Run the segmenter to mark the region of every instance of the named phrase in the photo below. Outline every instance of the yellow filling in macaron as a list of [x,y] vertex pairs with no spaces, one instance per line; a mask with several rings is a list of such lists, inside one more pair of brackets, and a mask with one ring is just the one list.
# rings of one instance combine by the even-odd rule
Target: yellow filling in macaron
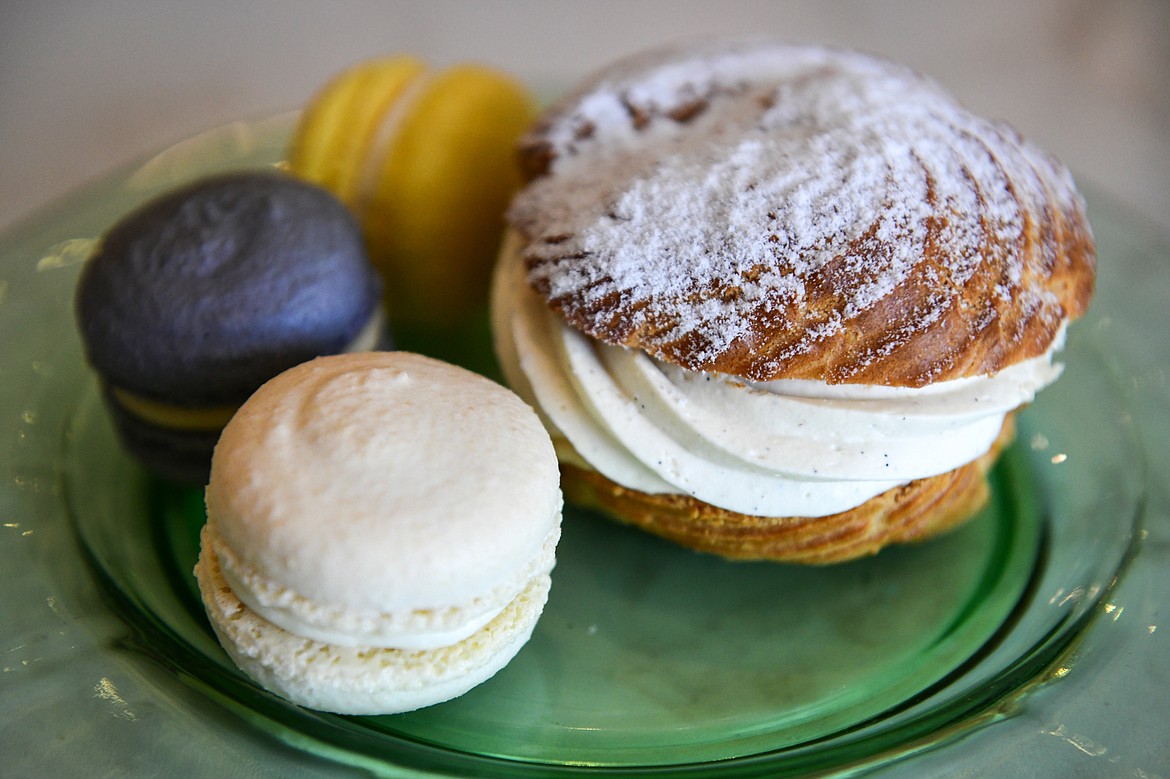
[[[186,406],[148,398],[118,387],[111,387],[110,391],[117,403],[128,413],[155,426],[175,430],[195,432],[213,432],[222,429],[236,412],[239,406],[228,404],[201,406]],[[384,325],[384,316],[381,308],[377,308],[358,334],[341,352],[348,353],[374,351],[378,346]]]
[[201,407],[186,407],[153,400],[113,386],[110,391],[117,403],[126,411],[136,417],[156,426],[171,429],[187,431],[213,431],[223,428],[235,412],[237,407],[233,405],[225,405]]

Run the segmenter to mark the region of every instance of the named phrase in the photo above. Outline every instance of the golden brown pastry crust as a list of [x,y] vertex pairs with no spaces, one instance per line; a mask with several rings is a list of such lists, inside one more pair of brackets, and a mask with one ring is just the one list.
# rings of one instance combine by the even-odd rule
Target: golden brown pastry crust
[[[762,41],[717,41],[642,54],[601,71],[544,114],[520,145],[521,166],[529,180],[508,211],[509,223],[522,239],[527,282],[570,327],[604,343],[631,348],[691,371],[717,373],[759,382],[786,378],[911,388],[993,373],[1051,352],[1069,320],[1083,315],[1095,288],[1095,249],[1084,206],[1068,169],[1007,127],[970,114],[930,80],[894,64],[856,53]],[[851,510],[820,518],[767,518],[731,512],[685,495],[644,493],[617,485],[594,471],[562,462],[565,497],[687,546],[731,558],[826,563],[872,554],[887,544],[925,539],[973,516],[988,498],[987,471],[1012,434],[1010,415],[993,450],[965,466],[888,491]]]
[[[757,381],[785,378],[916,387],[944,380],[990,373],[1047,351],[1064,323],[1084,313],[1094,289],[1095,248],[1083,205],[1066,169],[1005,126],[971,116],[926,79],[891,64],[845,52],[761,43],[658,52],[605,70],[545,114],[521,145],[522,166],[531,180],[510,210],[510,222],[528,239],[524,254],[531,283],[570,325],[605,342],[635,348],[690,370],[719,372]],[[739,218],[697,233],[696,241],[664,232],[639,248],[667,255],[660,281],[639,278],[623,235],[635,242],[662,225],[660,199],[685,201],[708,182],[701,171],[739,165],[744,148],[769,142],[792,159],[749,158],[736,183],[714,193],[724,199],[749,200]],[[670,211],[679,223],[711,223],[710,196]],[[865,194],[880,186],[875,203],[832,197],[836,176],[846,176],[842,192]],[[712,272],[707,259],[725,249],[735,256]],[[858,212],[861,224],[835,218],[846,210]],[[839,104],[828,111],[823,96],[840,92]],[[877,132],[902,132],[907,137],[873,140]],[[797,105],[789,119],[775,117],[788,104]],[[715,247],[690,252],[701,241]]]
[[976,514],[987,502],[989,491],[986,474],[1014,434],[1014,417],[1009,416],[992,449],[976,461],[944,474],[917,480],[886,492],[849,511],[818,518],[774,518],[751,516],[721,509],[684,495],[663,494],[655,495],[624,488],[593,471],[562,463],[562,486],[567,500],[590,508],[599,509],[614,518],[693,549],[737,560],[766,560],[791,563],[824,564],[841,562],[877,553],[883,547],[893,544],[921,541],[954,528]]

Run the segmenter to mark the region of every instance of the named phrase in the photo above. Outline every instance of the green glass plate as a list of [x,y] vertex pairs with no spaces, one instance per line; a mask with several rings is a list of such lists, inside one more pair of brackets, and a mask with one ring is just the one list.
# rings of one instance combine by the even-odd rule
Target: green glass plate
[[[1020,416],[1020,436],[992,473],[993,500],[985,511],[962,529],[930,543],[887,550],[874,558],[826,568],[727,562],[683,549],[568,506],[550,601],[531,641],[501,674],[459,699],[411,714],[380,717],[342,717],[300,709],[257,688],[230,663],[205,621],[192,574],[203,513],[201,492],[172,488],[150,478],[119,449],[92,378],[84,378],[73,388],[71,418],[61,457],[67,503],[81,549],[107,598],[133,629],[139,649],[268,733],[306,750],[390,776],[785,775],[867,766],[930,746],[997,717],[1009,701],[1041,680],[1081,633],[1130,557],[1144,489],[1143,468],[1110,363],[1107,323],[1089,319],[1074,326],[1065,355],[1067,375]],[[284,117],[215,130],[176,147],[116,181],[108,219],[162,187],[214,170],[275,163],[289,125]],[[461,333],[397,333],[400,346],[494,372],[483,324]],[[68,263],[85,241],[52,254]]]

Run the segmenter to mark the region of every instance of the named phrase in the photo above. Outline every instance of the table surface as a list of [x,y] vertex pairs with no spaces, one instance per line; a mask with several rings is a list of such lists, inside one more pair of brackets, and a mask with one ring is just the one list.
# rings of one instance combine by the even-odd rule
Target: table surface
[[[1067,162],[1079,180],[1153,247],[1100,272],[1125,274],[1115,289],[1133,283],[1134,310],[1115,313],[1135,343],[1127,356],[1151,459],[1145,542],[1138,567],[1114,603],[1152,643],[1135,653],[1111,658],[1086,640],[1081,667],[1101,704],[1125,712],[1127,701],[1116,693],[1141,675],[1164,690],[1170,682],[1170,627],[1158,628],[1170,588],[1156,567],[1170,563],[1169,469],[1157,443],[1170,435],[1166,380],[1170,346],[1160,300],[1170,286],[1157,266],[1170,239],[1170,4],[1155,0],[1100,3],[1085,0],[991,1],[976,4],[760,2],[424,2],[264,0],[249,3],[116,0],[88,3],[9,1],[0,10],[0,231],[15,236],[75,188],[116,167],[210,127],[296,108],[335,71],[355,61],[387,52],[412,51],[437,64],[466,60],[486,61],[518,75],[547,97],[615,57],[665,41],[709,33],[769,33],[793,41],[838,44],[885,54],[933,76],[976,112],[1004,119]],[[305,777],[344,774],[348,770],[299,755],[281,743],[239,737],[239,723],[218,717],[216,703],[175,684],[159,668],[121,656],[114,671],[70,649],[83,639],[113,652],[121,640],[120,623],[87,615],[106,609],[95,595],[66,606],[41,596],[49,620],[26,618],[0,605],[0,697],[42,691],[46,698],[84,699],[105,722],[86,731],[54,729],[49,707],[37,707],[31,720],[9,706],[0,718],[0,754],[60,744],[66,752],[84,750],[95,775],[154,774],[159,768],[124,749],[102,750],[100,738],[111,724],[146,742],[160,729],[188,726],[200,737],[171,757],[177,766],[199,766],[200,752],[214,742],[244,777],[294,770]],[[1028,766],[1043,775],[1165,776],[1170,748],[1154,736],[1166,717],[1120,716],[1147,732],[1134,737],[1081,720],[1084,703],[1047,692],[1008,727],[994,726],[977,735],[987,746],[981,764],[954,764],[945,748],[911,760],[912,775],[969,775],[986,769]],[[39,557],[34,543],[19,545],[21,490],[33,489],[18,476],[0,497],[3,557],[39,571],[53,570],[63,591],[85,591],[86,571]],[[83,695],[70,688],[61,669],[78,663],[95,675]],[[10,604],[33,588],[0,572]],[[54,775],[79,761],[20,762]],[[0,332],[0,370],[8,369],[12,333]],[[5,294],[4,268],[0,268],[0,305],[14,304]],[[2,450],[19,458],[19,445],[7,441]],[[19,459],[2,467],[21,473]]]

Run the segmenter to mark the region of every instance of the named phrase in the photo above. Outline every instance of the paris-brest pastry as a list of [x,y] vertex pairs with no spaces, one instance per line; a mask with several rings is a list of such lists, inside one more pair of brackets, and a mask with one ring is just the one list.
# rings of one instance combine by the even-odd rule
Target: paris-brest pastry
[[1083,202],[1066,167],[1006,126],[971,114],[933,82],[897,64],[853,52],[764,41],[717,41],[641,54],[599,72],[547,111],[520,144],[527,184],[514,201],[492,297],[496,348],[510,384],[539,410],[559,450],[566,496],[690,547],[732,557],[828,563],[869,554],[888,544],[930,537],[972,516],[988,499],[987,470],[1012,436],[1014,413],[1061,373],[1055,358],[1069,321],[1084,313],[1094,290],[1095,252]]

